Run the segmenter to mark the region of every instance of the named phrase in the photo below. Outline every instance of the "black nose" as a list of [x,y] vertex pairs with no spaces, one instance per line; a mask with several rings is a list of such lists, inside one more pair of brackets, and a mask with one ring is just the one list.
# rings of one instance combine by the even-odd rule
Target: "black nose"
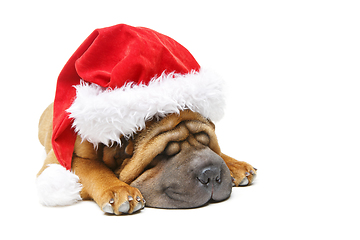
[[203,185],[213,184],[217,183],[220,184],[221,182],[221,177],[220,168],[216,166],[211,166],[203,169],[200,173],[197,178]]

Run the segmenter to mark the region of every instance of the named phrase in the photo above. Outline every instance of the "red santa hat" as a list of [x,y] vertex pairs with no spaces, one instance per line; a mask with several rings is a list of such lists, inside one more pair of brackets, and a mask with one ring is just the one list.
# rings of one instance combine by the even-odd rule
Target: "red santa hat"
[[213,121],[217,121],[222,117],[224,108],[224,99],[221,79],[212,72],[203,70],[188,50],[171,38],[150,29],[141,27],[133,27],[121,24],[114,26],[95,30],[79,47],[65,65],[58,78],[54,107],[52,146],[58,160],[66,169],[70,169],[76,134],[95,145],[101,143],[108,145],[115,143],[121,144],[120,136],[128,137],[144,128],[147,121],[155,117],[161,117],[187,109],[194,111]]

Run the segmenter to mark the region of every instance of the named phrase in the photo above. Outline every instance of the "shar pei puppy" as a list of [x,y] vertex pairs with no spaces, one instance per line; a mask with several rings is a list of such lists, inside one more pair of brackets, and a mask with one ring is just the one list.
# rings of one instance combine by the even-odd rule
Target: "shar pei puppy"
[[135,213],[146,206],[158,208],[192,208],[201,206],[210,201],[221,201],[229,198],[233,186],[242,186],[252,184],[257,170],[245,162],[240,162],[222,153],[217,140],[214,123],[223,117],[225,104],[222,80],[217,74],[202,68],[188,50],[172,38],[147,28],[120,24],[113,26],[95,30],[78,48],[65,65],[58,78],[54,102],[42,114],[39,125],[39,140],[45,147],[47,156],[37,178],[37,184],[40,202],[49,206],[68,205],[80,200],[93,199],[104,212],[117,215]]
[[[192,208],[201,206],[211,201],[221,201],[229,198],[233,186],[246,186],[253,182],[257,170],[247,163],[236,160],[221,152],[215,132],[214,124],[197,113],[185,109],[178,114],[172,114],[158,120],[153,120],[146,123],[146,128],[130,139],[123,139],[124,144],[108,147],[101,144],[95,149],[92,144],[77,137],[74,148],[72,170],[79,178],[81,200],[94,200],[104,212],[118,215],[133,213],[147,206],[158,208]],[[59,163],[55,156],[51,145],[53,105],[50,105],[41,116],[39,124],[39,140],[45,148],[47,156],[38,176],[49,166]]]

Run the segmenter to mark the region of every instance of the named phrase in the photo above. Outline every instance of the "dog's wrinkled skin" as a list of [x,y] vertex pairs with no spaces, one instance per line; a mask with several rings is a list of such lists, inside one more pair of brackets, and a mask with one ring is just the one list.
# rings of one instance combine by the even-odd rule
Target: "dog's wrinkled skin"
[[[172,114],[162,119],[147,122],[146,128],[128,140],[122,138],[123,144],[109,147],[100,144],[96,150],[90,142],[82,141],[79,136],[75,143],[72,165],[72,169],[79,178],[83,187],[80,194],[83,199],[93,199],[104,212],[119,215],[123,213],[132,213],[144,208],[146,198],[146,206],[161,208],[191,208],[205,205],[209,200],[218,201],[225,200],[230,196],[232,186],[243,186],[251,184],[256,174],[256,169],[244,162],[240,162],[222,153],[217,141],[214,124],[197,113],[187,110],[176,114]],[[49,164],[59,164],[51,147],[52,121],[53,106],[51,104],[42,115],[39,125],[39,140],[45,147],[47,154],[44,164],[38,175],[42,173]]]

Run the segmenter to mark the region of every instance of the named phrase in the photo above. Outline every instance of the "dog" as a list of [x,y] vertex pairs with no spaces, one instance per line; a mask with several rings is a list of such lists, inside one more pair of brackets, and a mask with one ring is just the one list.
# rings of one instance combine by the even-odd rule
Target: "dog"
[[[177,209],[201,207],[210,201],[222,201],[230,197],[233,186],[247,186],[253,182],[258,170],[246,162],[238,161],[221,152],[215,132],[215,125],[200,114],[189,110],[184,110],[177,113],[170,114],[160,119],[155,118],[146,122],[146,127],[129,138],[121,136],[122,144],[114,144],[110,147],[100,143],[96,148],[92,143],[77,137],[74,147],[71,170],[78,180],[79,200],[94,200],[105,213],[118,215],[134,213],[146,207]],[[47,155],[43,165],[37,176],[41,178],[47,168],[60,166],[52,148],[51,140],[53,128],[53,103],[43,113],[39,122],[39,140],[45,148]]]

